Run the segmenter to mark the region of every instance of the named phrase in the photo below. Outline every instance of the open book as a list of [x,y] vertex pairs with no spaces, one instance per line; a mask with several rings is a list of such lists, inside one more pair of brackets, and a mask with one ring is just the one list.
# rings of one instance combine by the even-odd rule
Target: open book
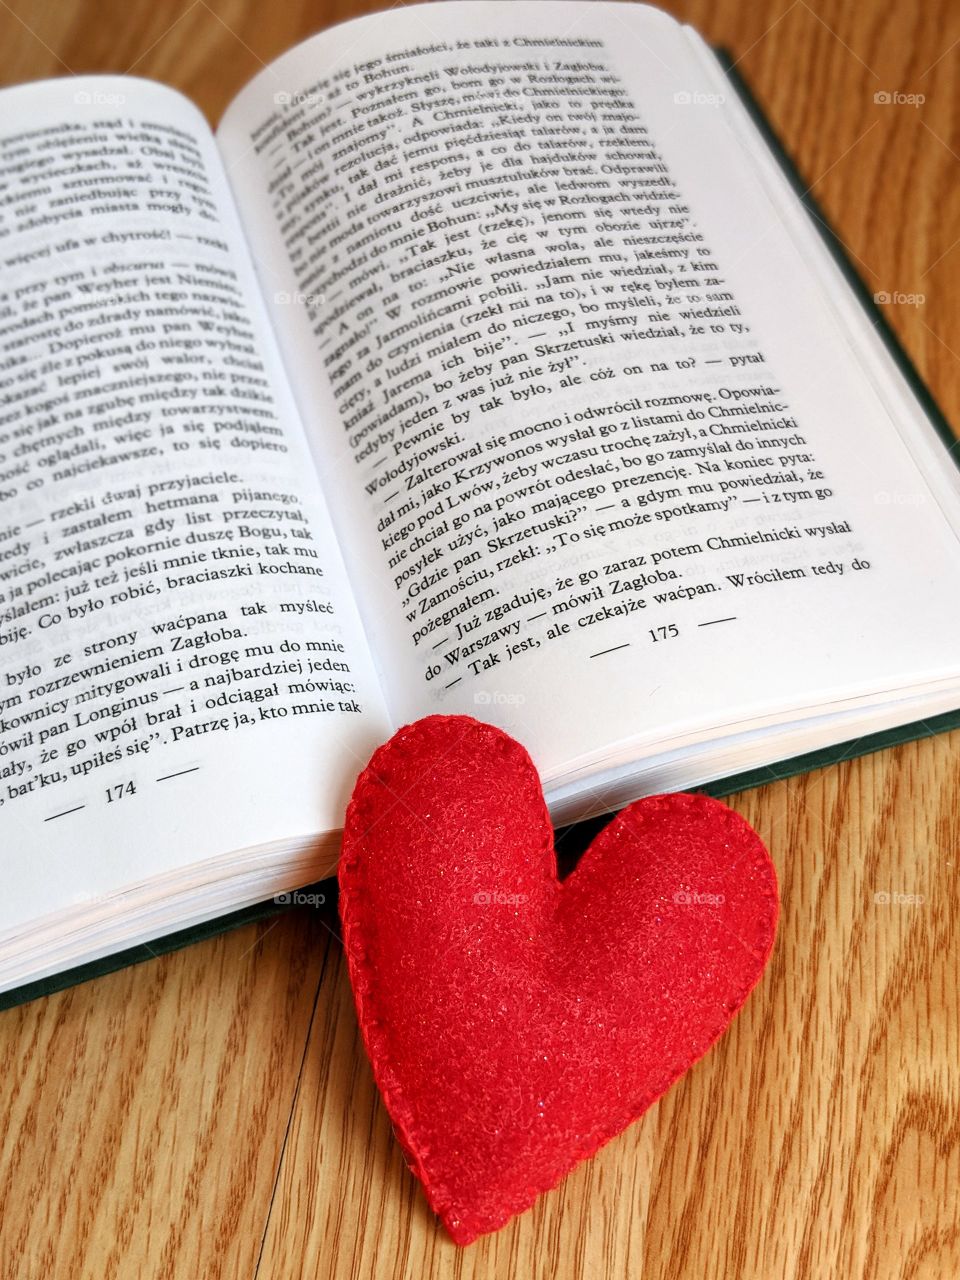
[[0,991],[289,891],[331,872],[351,784],[373,750],[403,723],[430,713],[469,714],[499,724],[532,752],[557,824],[960,707],[960,491],[950,455],[710,50],[693,31],[645,5],[512,2],[430,4],[358,19],[308,41],[263,70],[231,104],[215,134],[183,96],[140,78],[73,78],[26,85],[0,93],[0,503]]

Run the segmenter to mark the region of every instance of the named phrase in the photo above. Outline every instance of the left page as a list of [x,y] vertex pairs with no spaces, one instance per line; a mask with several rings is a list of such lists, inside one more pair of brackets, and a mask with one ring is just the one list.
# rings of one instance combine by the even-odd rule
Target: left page
[[0,837],[0,938],[8,941],[31,922],[237,850],[297,841],[301,857],[315,834],[338,830],[356,772],[390,731],[381,690],[210,129],[188,100],[156,83],[91,76],[38,83],[3,91],[0,136]]

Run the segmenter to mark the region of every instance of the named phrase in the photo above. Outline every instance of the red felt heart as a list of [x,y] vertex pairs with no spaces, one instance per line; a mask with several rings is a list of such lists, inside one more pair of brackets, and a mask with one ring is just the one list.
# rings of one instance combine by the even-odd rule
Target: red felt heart
[[774,868],[759,837],[737,813],[708,797],[685,794],[654,796],[630,805],[604,828],[566,881],[558,881],[552,829],[536,769],[525,750],[503,732],[467,717],[432,716],[403,728],[375,753],[356,785],[347,814],[339,876],[345,948],[362,1032],[380,1091],[413,1171],[423,1183],[430,1204],[460,1245],[498,1228],[639,1116],[719,1038],[764,970],[775,934],[779,898]]

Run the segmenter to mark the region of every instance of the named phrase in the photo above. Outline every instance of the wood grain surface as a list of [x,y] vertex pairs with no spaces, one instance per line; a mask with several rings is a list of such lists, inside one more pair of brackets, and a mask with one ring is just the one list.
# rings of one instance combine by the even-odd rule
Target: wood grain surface
[[[4,1280],[395,1278],[582,1277],[791,1280],[956,1280],[960,1275],[960,929],[957,850],[960,833],[960,735],[954,733],[734,796],[732,803],[768,840],[781,880],[784,916],[768,974],[721,1043],[640,1121],[509,1227],[461,1252],[439,1230],[400,1155],[362,1053],[333,914],[308,908],[0,1014],[0,1274]],[[889,319],[949,417],[960,422],[960,10],[953,0],[907,5],[886,0],[668,1],[665,6],[729,49],[872,290],[925,295],[921,305],[889,307]],[[0,79],[4,83],[81,71],[135,72],[179,86],[214,120],[254,71],[307,34],[377,5],[302,0],[296,4],[191,0],[0,0]],[[877,104],[876,92],[924,94],[919,107]]]

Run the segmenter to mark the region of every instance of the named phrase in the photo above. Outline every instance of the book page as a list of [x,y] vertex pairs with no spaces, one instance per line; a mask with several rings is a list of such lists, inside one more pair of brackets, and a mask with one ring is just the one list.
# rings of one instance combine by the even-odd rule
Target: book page
[[338,829],[355,773],[388,728],[379,685],[209,128],[197,110],[174,92],[146,81],[97,77],[52,81],[4,91],[0,152],[0,504],[0,848],[3,854],[0,929],[236,849]]
[[906,689],[956,687],[960,602],[957,534],[904,443],[917,424],[892,414],[779,216],[686,29],[641,5],[531,3],[421,5],[350,22],[296,49],[263,72],[229,108],[217,136],[258,259],[275,289],[274,319],[309,429],[397,720],[432,711],[472,713],[501,724],[529,746],[546,781],[644,746],[651,751],[739,724],[839,709]]

